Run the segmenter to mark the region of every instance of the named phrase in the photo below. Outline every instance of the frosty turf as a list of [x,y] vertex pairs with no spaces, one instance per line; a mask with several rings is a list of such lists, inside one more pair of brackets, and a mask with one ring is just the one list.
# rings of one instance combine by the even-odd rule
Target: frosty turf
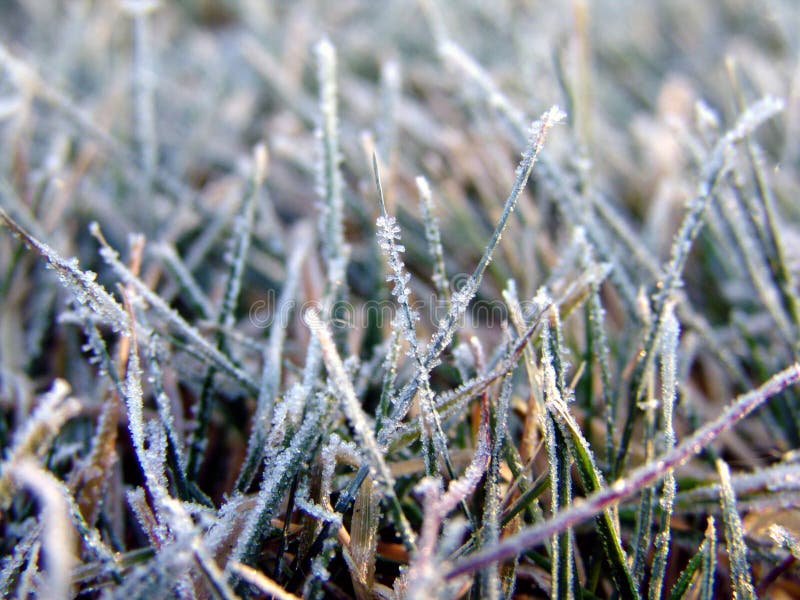
[[748,598],[790,595],[797,589],[800,421],[800,237],[797,64],[800,17],[793,3],[568,1],[551,3],[379,3],[131,2],[8,3],[0,32],[0,596],[23,598],[538,598]]

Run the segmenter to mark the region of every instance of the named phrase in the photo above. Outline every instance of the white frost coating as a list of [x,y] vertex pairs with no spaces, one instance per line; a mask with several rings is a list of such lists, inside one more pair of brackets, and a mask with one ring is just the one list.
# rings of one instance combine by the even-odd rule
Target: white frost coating
[[549,127],[561,122],[567,118],[567,113],[557,105],[553,105],[549,110],[545,112],[541,119],[535,122],[532,131],[532,135],[535,131],[536,140],[542,135],[542,128]]
[[324,361],[334,386],[333,390],[342,407],[344,413],[354,430],[357,438],[370,463],[373,478],[385,489],[393,489],[394,481],[389,468],[384,459],[383,452],[374,435],[373,430],[368,421],[345,370],[329,330],[320,320],[315,310],[311,309],[306,312],[306,321],[309,327],[319,339]]
[[158,167],[158,143],[155,100],[155,91],[157,84],[157,74],[154,65],[152,33],[150,15],[161,3],[151,0],[127,0],[122,4],[133,19],[133,104],[135,111],[136,134],[140,164],[144,172],[146,181],[145,192],[148,193]]
[[[383,363],[384,377],[378,416],[380,429],[378,433],[378,440],[381,445],[385,447],[389,435],[394,429],[386,421],[391,410],[390,404],[395,397],[396,391],[396,385],[398,370],[398,364],[400,359],[401,337],[399,330],[396,328],[392,328],[389,339],[387,342],[387,350]],[[398,422],[394,422],[392,426],[396,426]]]
[[312,233],[307,226],[301,226],[296,230],[298,241],[297,245],[293,250],[289,259],[286,278],[278,300],[277,313],[281,318],[271,327],[268,345],[264,353],[264,361],[261,385],[258,398],[257,418],[269,419],[281,379],[281,360],[288,322],[284,317],[288,317],[299,282],[302,264],[306,257],[310,248]]
[[744,540],[744,531],[742,522],[736,506],[736,498],[731,483],[731,477],[728,465],[722,459],[717,459],[716,465],[720,480],[720,499],[727,543],[728,554],[730,559],[733,594],[735,598],[756,598],[747,556],[747,546]]
[[418,486],[417,491],[427,493],[434,488],[439,489],[439,496],[431,506],[434,515],[441,521],[463,500],[467,498],[476,488],[487,468],[491,453],[487,425],[484,421],[478,435],[478,443],[470,463],[460,478],[451,481],[446,492],[441,493],[441,483],[438,479],[424,478]]
[[[739,473],[732,476],[732,486],[737,496],[755,496],[766,491],[773,495],[782,492],[795,493],[800,491],[800,464],[782,462],[770,467],[765,467],[753,472]],[[719,499],[720,488],[719,484],[711,484],[680,493],[680,501],[684,506],[712,501]]]
[[402,79],[400,64],[395,60],[390,59],[383,62],[381,66],[380,83],[380,100],[379,117],[376,128],[379,155],[385,157],[389,160],[396,154],[397,145],[398,111],[401,103]]
[[508,98],[497,86],[486,71],[460,47],[450,40],[445,40],[439,44],[438,50],[444,61],[461,72],[478,85],[481,91],[485,96],[490,106],[505,116],[511,123],[519,128],[524,128],[525,118],[521,112],[514,108]]
[[224,327],[232,328],[234,324],[234,314],[241,287],[241,282],[252,237],[255,214],[256,201],[259,197],[259,189],[263,182],[263,175],[266,168],[266,156],[259,157],[256,149],[253,170],[250,183],[241,207],[233,222],[233,231],[230,242],[225,258],[230,267],[224,296],[218,314],[218,324]]
[[320,488],[321,505],[332,514],[333,508],[330,502],[330,498],[333,488],[332,484],[338,459],[343,458],[348,462],[352,464],[357,465],[362,462],[361,456],[356,445],[352,442],[347,442],[341,439],[338,434],[332,433],[321,449],[320,454],[322,465],[322,474]]
[[774,524],[769,527],[768,532],[770,537],[776,545],[789,551],[795,559],[800,558],[800,541],[798,541],[797,537],[784,527]]
[[675,303],[669,302],[666,307],[663,322],[661,342],[661,371],[662,389],[661,400],[664,424],[664,446],[662,451],[666,452],[674,446],[676,442],[675,432],[673,426],[673,409],[676,398],[676,360],[680,326],[675,315]]
[[687,203],[687,212],[674,239],[670,254],[670,261],[666,268],[663,283],[659,295],[659,303],[663,301],[674,293],[682,284],[681,274],[693,243],[702,228],[705,210],[711,195],[719,181],[730,169],[735,145],[751,133],[766,120],[772,117],[784,108],[784,101],[770,96],[766,96],[750,106],[741,114],[736,123],[716,144],[703,165],[701,181],[699,182],[697,195]]
[[310,391],[302,382],[295,382],[290,387],[283,395],[283,400],[281,403],[288,419],[294,424],[298,424],[305,408]]
[[261,185],[265,180],[269,166],[269,152],[267,146],[262,141],[253,148],[253,180],[256,185]]
[[408,595],[414,598],[413,589],[421,587],[420,581],[424,582],[429,585],[438,580],[435,570],[431,568],[438,531],[442,518],[442,511],[439,505],[442,494],[442,484],[440,478],[424,477],[415,487],[415,491],[422,496],[423,502],[424,516],[419,541],[418,550],[409,568],[407,580],[412,593]]
[[146,15],[156,10],[161,4],[160,0],[123,0],[120,4],[123,9],[130,14],[137,16]]
[[141,377],[142,373],[137,352],[134,345],[129,354],[128,358],[127,371],[123,386],[127,411],[128,425],[135,450],[141,466],[146,473],[146,466],[144,462],[144,438],[143,393],[141,383]]
[[81,305],[86,305],[102,319],[110,323],[115,331],[128,329],[128,316],[124,309],[104,287],[96,282],[96,272],[80,270],[77,258],[66,259],[45,243],[35,238],[16,223],[0,208],[0,219],[19,237],[28,245],[47,260],[49,268],[55,270],[62,285],[71,291],[76,302]]
[[298,451],[291,443],[285,450],[276,456],[270,463],[270,472],[272,476],[265,475],[257,499],[257,506],[249,511],[248,517],[231,557],[239,561],[245,552],[250,539],[254,537],[257,531],[259,516],[262,507],[273,505],[277,500],[280,474],[287,471],[290,465],[298,460]]
[[41,397],[39,404],[33,412],[26,417],[24,424],[15,431],[11,446],[7,453],[0,472],[4,472],[7,466],[31,454],[37,455],[48,446],[63,424],[70,418],[79,412],[80,404],[78,400],[68,397],[71,390],[69,385],[65,380],[58,378],[53,381],[51,389]]
[[454,292],[452,298],[451,313],[456,316],[456,321],[460,320],[466,311],[472,299],[477,292],[478,284],[474,277],[469,276],[463,283],[462,287]]
[[741,250],[741,254],[754,287],[765,307],[775,321],[779,331],[790,346],[793,344],[794,330],[790,315],[786,311],[782,302],[780,289],[774,280],[773,275],[766,256],[749,220],[743,213],[738,202],[733,197],[731,193],[719,194],[723,217],[728,223],[735,239]]
[[471,370],[475,369],[474,355],[467,343],[461,342],[452,351],[454,363],[464,381],[469,380],[469,375]]
[[174,446],[174,450],[177,455],[178,461],[181,468],[185,468],[185,464],[183,449],[182,440],[176,430],[170,399],[163,391],[155,395],[155,399],[161,422],[163,423],[170,441]]
[[537,121],[531,127],[531,135],[518,168],[514,184],[505,202],[504,209],[491,238],[481,258],[472,275],[468,277],[462,289],[453,294],[448,314],[437,324],[437,330],[426,349],[423,359],[418,366],[414,379],[403,388],[393,414],[394,419],[401,419],[409,409],[412,398],[418,386],[418,381],[436,365],[440,355],[451,342],[456,328],[473,297],[476,293],[515,206],[524,190],[535,163],[543,147],[546,135],[549,129],[564,117],[564,113],[557,106],[553,106]]
[[[129,270],[119,259],[117,252],[105,244],[98,226],[95,222],[90,228],[90,232],[104,244],[100,251],[100,255],[104,260],[116,273],[124,283],[132,285],[154,312],[164,319],[178,332],[191,340],[193,349],[227,375],[240,383],[251,393],[258,393],[259,386],[251,379],[249,375],[237,367],[221,352],[201,335],[198,330],[190,325],[157,294],[152,291],[143,281]],[[123,312],[125,319],[124,324],[128,322],[127,313]]]
[[[395,324],[399,322],[399,328],[409,345],[408,355],[415,360],[417,368],[416,382],[420,388],[421,426],[422,451],[426,473],[432,473],[434,469],[430,443],[433,438],[436,453],[442,457],[447,458],[447,446],[435,408],[434,395],[429,382],[430,367],[426,363],[417,338],[415,324],[419,317],[418,313],[411,308],[409,298],[410,292],[407,286],[411,276],[406,272],[400,255],[406,249],[399,243],[400,239],[400,230],[394,217],[387,215],[377,170],[377,159],[375,163],[376,181],[383,214],[377,221],[379,244],[388,264],[390,272],[387,276],[387,281],[394,283],[392,291],[400,306],[400,310],[395,318]],[[387,425],[386,431],[380,438],[385,440],[389,430],[394,430],[406,411],[397,412]]]
[[[566,412],[566,404],[560,392],[550,347],[552,334],[547,319],[543,324],[541,370],[543,382],[544,398],[549,411],[540,415],[541,427],[545,434],[544,439],[549,462],[551,498],[551,510],[554,515],[571,504],[571,494],[566,490],[566,498],[561,495],[564,485],[559,478],[559,474],[562,458],[559,454],[556,432],[557,428],[555,420],[551,417],[551,413]],[[562,560],[552,560],[551,577],[553,584],[552,595],[557,598],[561,594],[572,595],[571,576],[571,560],[566,563],[566,573],[561,573]],[[562,554],[561,543],[567,544],[566,553],[571,554],[571,537],[555,534],[550,537],[553,557]],[[567,590],[558,589],[562,579],[567,582]],[[543,291],[539,291],[538,297]]]
[[405,306],[401,313],[403,322],[404,334],[408,337],[408,327],[413,328],[413,323],[419,319],[419,315],[409,308],[407,317],[405,307],[409,302],[410,291],[407,286],[411,276],[406,271],[400,255],[405,251],[405,247],[400,243],[400,229],[395,218],[391,216],[379,216],[377,221],[379,245],[387,261],[390,271],[386,280],[393,284],[392,293],[400,304]]
[[167,263],[168,269],[178,282],[185,292],[189,299],[201,313],[203,317],[207,319],[211,317],[214,311],[211,303],[206,295],[200,288],[197,282],[189,269],[178,254],[172,245],[161,242],[150,246],[150,251]]
[[433,202],[431,190],[427,180],[422,176],[418,176],[415,181],[419,192],[422,218],[425,226],[425,235],[429,252],[433,260],[433,270],[432,279],[435,289],[441,300],[449,302],[449,291],[444,260],[444,253],[441,240],[441,232],[438,218],[434,212]]
[[143,472],[148,490],[153,497],[159,525],[163,523],[159,512],[163,499],[167,497],[167,480],[165,471],[166,449],[166,438],[164,430],[160,422],[154,421],[146,422],[143,410],[143,394],[141,381],[142,375],[136,344],[133,344],[128,356],[127,373],[122,387],[124,392],[128,423],[134,450]]
[[485,434],[480,436],[481,439],[470,464],[461,477],[450,482],[447,491],[442,497],[437,506],[440,514],[444,516],[453,510],[460,501],[465,498],[474,491],[485,471],[490,455],[489,445]]
[[155,497],[161,496],[165,497],[168,484],[165,467],[166,463],[167,439],[162,424],[156,420],[150,420],[145,423],[147,446],[143,454],[143,468],[151,494]]
[[[501,499],[500,476],[501,451],[504,442],[512,389],[512,375],[508,375],[503,380],[495,411],[495,422],[491,453],[491,459],[486,477],[484,509],[483,514],[483,528],[482,545],[492,545],[498,542],[500,538],[500,507]],[[481,585],[482,595],[493,600],[501,598],[501,586],[496,566],[489,566],[484,571],[484,575],[481,579]]]
[[720,126],[720,121],[719,116],[716,111],[701,99],[695,103],[695,120],[699,130],[707,135],[710,135],[717,132]]
[[306,498],[298,496],[296,499],[296,504],[298,508],[310,516],[314,517],[319,522],[325,522],[334,524],[335,528],[338,529],[342,522],[342,515],[331,510],[321,504],[318,504]]
[[[661,397],[663,429],[662,455],[672,449],[677,442],[673,425],[673,409],[676,397],[676,358],[680,328],[675,313],[675,303],[669,300],[665,306],[660,344],[661,370]],[[671,528],[670,518],[673,512],[674,501],[677,490],[673,471],[667,468],[663,460],[657,460],[656,469],[667,470],[659,502],[661,513],[659,529],[654,541],[655,555],[652,562],[650,592],[650,598],[659,598],[662,590],[670,548]]]
[[739,117],[733,129],[724,136],[732,143],[739,141],[750,134],[763,123],[785,109],[785,100],[768,95],[762,98],[748,107]]
[[[311,573],[313,577],[323,582],[330,580],[330,573],[327,568],[328,561],[327,556],[333,550],[334,538],[327,538],[324,543],[322,552],[313,560],[311,568]],[[304,597],[308,597],[308,594],[304,593]],[[311,580],[310,578],[307,583],[307,587]]]
[[239,494],[233,494],[220,508],[216,517],[212,522],[204,536],[204,542],[206,547],[214,554],[220,546],[230,535],[230,533],[243,518],[252,502],[252,498]]
[[320,88],[320,107],[325,121],[325,125],[334,128],[338,126],[337,118],[338,120],[336,101],[337,93],[336,76],[337,60],[335,48],[328,39],[322,39],[318,43],[315,49],[318,62],[318,76]]
[[423,498],[424,515],[417,552],[412,561],[407,576],[403,578],[408,587],[407,598],[431,598],[432,590],[442,585],[442,571],[438,568],[439,560],[435,559],[435,554],[440,525],[451,511],[474,491],[483,476],[489,463],[491,452],[489,440],[487,419],[483,419],[478,436],[478,444],[470,464],[461,477],[450,482],[447,491],[443,493],[441,479],[432,477],[425,477],[417,485],[415,489]]
[[42,524],[42,537],[46,563],[45,577],[40,591],[41,597],[56,600],[71,598],[72,568],[76,561],[76,547],[74,531],[70,522],[69,505],[63,493],[63,487],[49,472],[45,471],[31,459],[25,458],[12,465],[8,473],[16,486],[29,489],[38,499],[40,503],[39,519]]
[[334,294],[344,284],[349,248],[345,243],[343,219],[344,205],[342,194],[342,179],[340,169],[341,157],[339,148],[336,73],[336,50],[329,40],[323,38],[315,48],[318,65],[319,102],[322,118],[317,134],[319,153],[317,172],[317,185],[319,197],[323,199],[320,217],[320,230],[322,241],[322,250],[328,272],[328,289]]

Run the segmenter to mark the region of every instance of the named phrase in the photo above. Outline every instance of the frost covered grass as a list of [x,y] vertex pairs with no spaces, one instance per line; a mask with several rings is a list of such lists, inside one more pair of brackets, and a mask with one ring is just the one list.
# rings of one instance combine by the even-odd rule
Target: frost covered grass
[[634,598],[799,597],[800,544],[800,203],[800,14],[793,2],[573,0],[552,3],[418,2],[270,3],[253,0],[128,2],[8,3],[0,28],[0,596],[21,598]]

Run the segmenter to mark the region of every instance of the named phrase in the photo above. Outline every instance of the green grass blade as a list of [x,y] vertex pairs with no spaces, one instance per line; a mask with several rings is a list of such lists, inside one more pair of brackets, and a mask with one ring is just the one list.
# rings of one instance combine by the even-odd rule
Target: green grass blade
[[756,598],[747,555],[747,547],[744,541],[744,531],[739,513],[736,506],[736,498],[732,487],[729,466],[719,458],[715,463],[720,477],[721,489],[720,500],[725,528],[728,555],[730,559],[732,585],[734,597],[743,600],[752,600]]

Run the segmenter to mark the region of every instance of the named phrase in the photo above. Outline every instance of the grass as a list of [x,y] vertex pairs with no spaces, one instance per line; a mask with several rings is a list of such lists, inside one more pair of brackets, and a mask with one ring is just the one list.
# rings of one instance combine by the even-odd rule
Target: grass
[[0,32],[0,595],[21,598],[637,598],[798,597],[800,470],[800,254],[800,180],[797,11],[790,0],[757,6],[735,1],[486,3],[278,3],[184,0],[172,3],[8,3]]

